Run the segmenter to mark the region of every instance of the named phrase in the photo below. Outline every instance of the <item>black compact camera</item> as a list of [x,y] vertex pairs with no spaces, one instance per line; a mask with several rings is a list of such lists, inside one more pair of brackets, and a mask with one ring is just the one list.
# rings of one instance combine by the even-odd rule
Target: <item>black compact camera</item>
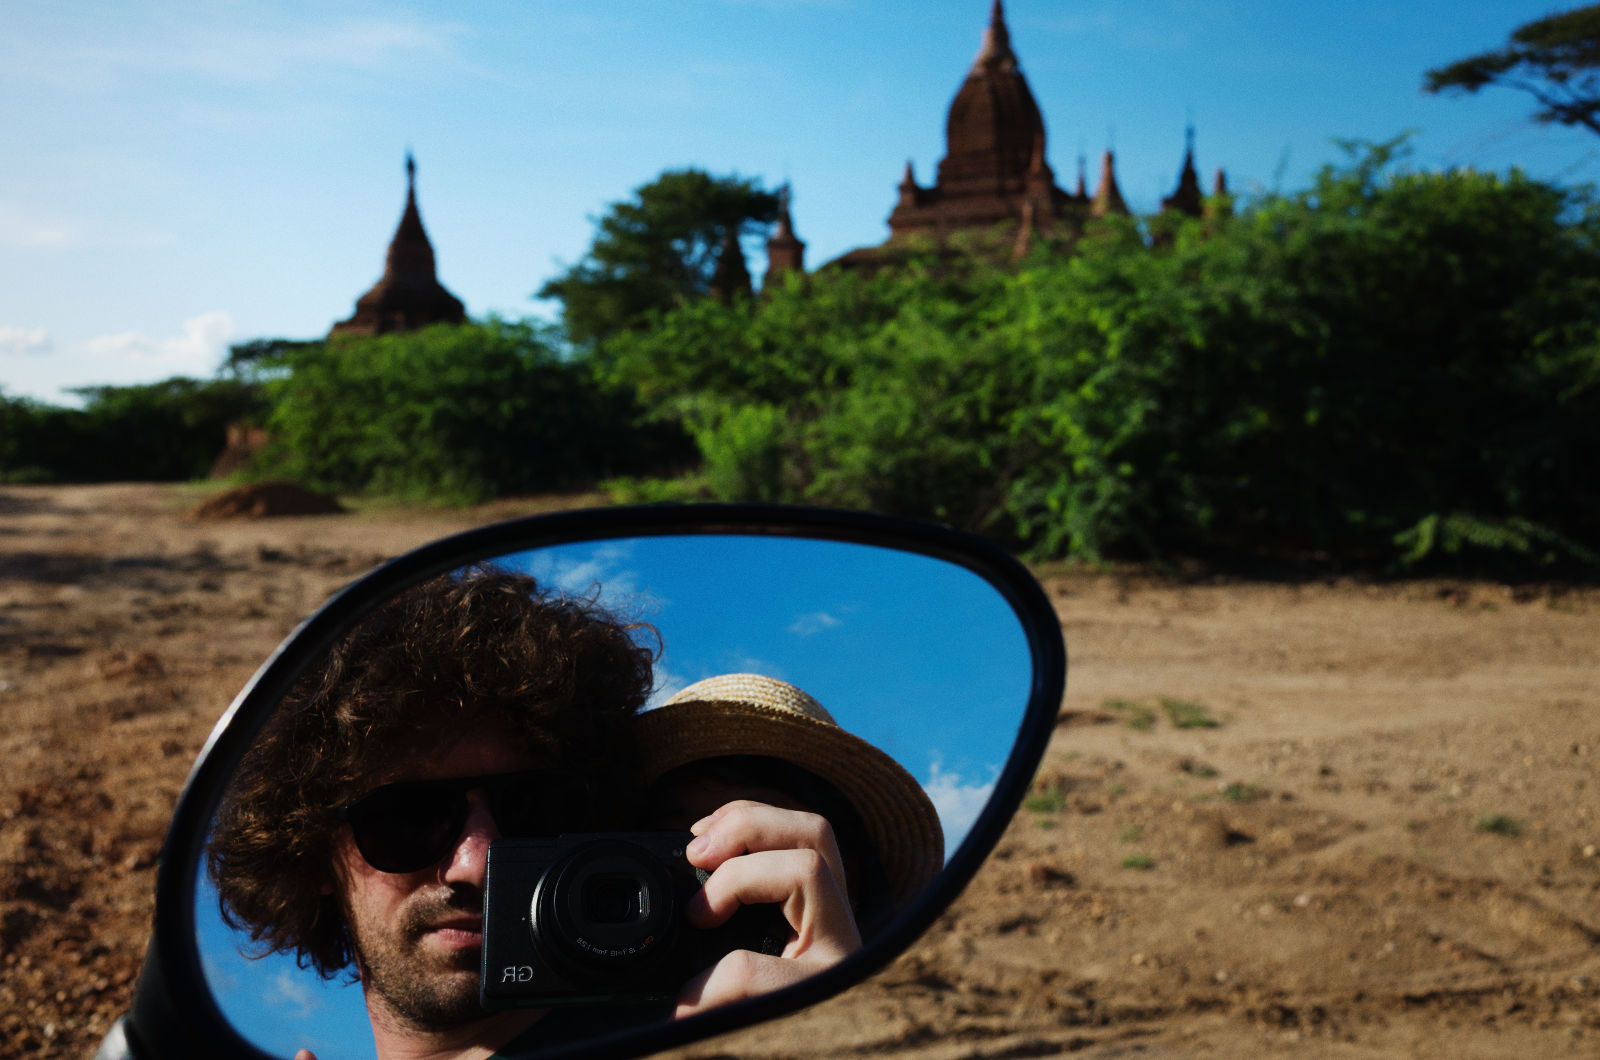
[[481,1002],[489,1010],[581,1004],[629,1004],[673,999],[685,981],[737,948],[778,956],[789,938],[790,928],[778,905],[747,905],[717,929],[693,929],[684,918],[684,905],[710,874],[689,864],[684,853],[691,832],[576,833],[549,838],[494,840],[488,850],[481,974]]

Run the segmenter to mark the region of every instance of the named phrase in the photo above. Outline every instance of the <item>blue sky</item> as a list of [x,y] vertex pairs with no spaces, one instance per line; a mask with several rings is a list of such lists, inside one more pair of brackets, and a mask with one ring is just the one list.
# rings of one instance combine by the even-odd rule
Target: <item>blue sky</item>
[[[403,202],[405,149],[417,152],[421,206],[445,282],[476,316],[550,314],[530,293],[588,246],[592,217],[665,169],[689,165],[794,185],[795,220],[811,266],[881,239],[905,161],[927,182],[943,152],[944,112],[976,53],[990,0],[523,0],[456,5],[446,3],[12,0],[0,38],[0,133],[9,155],[0,172],[0,391],[60,401],[65,386],[211,374],[228,343],[261,336],[321,336],[377,278]],[[1501,43],[1513,27],[1562,5],[1534,0],[1350,0],[1319,5],[1249,0],[1008,0],[1013,43],[1046,119],[1049,161],[1069,187],[1080,156],[1116,149],[1120,187],[1135,210],[1151,210],[1174,184],[1190,119],[1204,178],[1224,166],[1235,191],[1302,187],[1318,166],[1338,157],[1332,138],[1384,139],[1415,128],[1414,166],[1523,167],[1536,176],[1583,183],[1600,177],[1600,138],[1530,123],[1531,101],[1506,89],[1457,98],[1420,94],[1425,69]]]

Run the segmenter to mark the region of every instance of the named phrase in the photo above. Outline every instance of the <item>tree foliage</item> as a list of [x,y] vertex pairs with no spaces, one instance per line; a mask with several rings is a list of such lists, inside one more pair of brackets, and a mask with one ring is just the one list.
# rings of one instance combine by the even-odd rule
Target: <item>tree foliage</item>
[[1535,121],[1580,126],[1600,134],[1600,4],[1593,4],[1534,20],[1514,30],[1507,45],[1427,72],[1424,89],[1432,94],[1453,89],[1473,93],[1489,85],[1501,85],[1529,93],[1540,103]]
[[472,502],[504,494],[583,484],[607,474],[637,470],[670,453],[671,434],[635,430],[638,413],[629,394],[596,384],[585,363],[563,360],[549,334],[533,324],[492,321],[483,324],[441,325],[415,332],[281,347],[266,387],[272,404],[268,425],[271,438],[261,472],[330,490],[376,493],[444,502]]
[[246,382],[232,379],[202,380],[175,378],[151,384],[75,388],[85,402],[82,408],[65,408],[31,400],[0,397],[0,476],[9,481],[175,481],[204,476],[223,447],[228,423],[258,414],[262,406],[258,391]]
[[1036,556],[1161,555],[1183,550],[1285,548],[1419,559],[1450,543],[1579,557],[1600,538],[1600,487],[1583,466],[1600,441],[1600,213],[1586,196],[1513,174],[1403,172],[1391,144],[1363,149],[1299,194],[1261,198],[1227,222],[1187,222],[1161,250],[1149,250],[1124,223],[1093,228],[1070,257],[1039,256],[1015,270],[931,264],[866,276],[827,270],[745,305],[688,304],[608,347],[604,367],[686,426],[705,458],[700,488],[721,497],[839,504],[941,519],[1005,539]]
[[731,231],[740,237],[763,236],[776,217],[777,197],[752,179],[713,176],[697,168],[668,171],[635,190],[631,200],[614,203],[596,222],[596,234],[586,257],[540,287],[535,297],[560,300],[567,337],[578,344],[592,345],[637,324],[653,311],[666,310],[708,293],[723,240]]

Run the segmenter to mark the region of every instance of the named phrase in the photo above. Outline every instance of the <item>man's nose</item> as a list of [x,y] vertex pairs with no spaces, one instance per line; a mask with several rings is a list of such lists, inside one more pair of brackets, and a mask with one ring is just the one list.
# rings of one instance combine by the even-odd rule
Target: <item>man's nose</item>
[[469,884],[481,889],[485,886],[487,851],[490,842],[500,837],[499,828],[480,793],[469,793],[469,814],[445,865],[445,882]]

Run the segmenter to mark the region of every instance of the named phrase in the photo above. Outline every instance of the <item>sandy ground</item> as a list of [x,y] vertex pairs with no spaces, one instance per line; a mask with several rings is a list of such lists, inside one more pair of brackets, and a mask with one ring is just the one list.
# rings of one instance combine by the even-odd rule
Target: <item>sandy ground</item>
[[[869,983],[797,1016],[678,1051],[679,1057],[955,1057],[1270,1055],[1345,1057],[1594,1057],[1600,1044],[1600,590],[1471,582],[1182,583],[1135,575],[1048,576],[1072,661],[1061,723],[1031,798],[988,866],[928,936]],[[0,1057],[86,1057],[129,997],[148,929],[156,852],[180,784],[217,716],[264,657],[327,594],[385,557],[454,530],[538,507],[531,502],[466,512],[369,511],[340,515],[205,523],[184,518],[200,495],[166,486],[0,487],[0,986]]]

